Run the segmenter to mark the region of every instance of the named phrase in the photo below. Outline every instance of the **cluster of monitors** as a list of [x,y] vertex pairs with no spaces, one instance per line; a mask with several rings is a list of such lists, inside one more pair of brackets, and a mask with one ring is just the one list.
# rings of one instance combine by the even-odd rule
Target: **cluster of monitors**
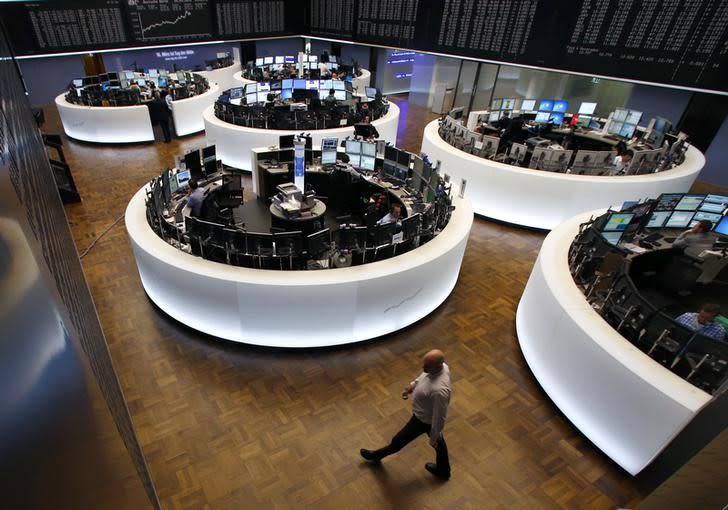
[[627,138],[632,138],[641,119],[642,112],[627,109],[617,108],[612,114],[611,121],[606,130],[611,134]]
[[[690,194],[674,193],[672,194],[662,194],[650,208],[652,211],[643,227],[648,229],[667,228],[685,229],[694,226],[698,221],[707,220],[713,224],[713,231],[723,235],[728,235],[728,216],[724,216],[728,209],[728,196],[713,194]],[[636,212],[621,212],[611,214],[601,229],[603,235],[610,243],[615,245],[620,242],[623,233],[636,217]]]
[[132,71],[121,71],[117,73],[109,73],[72,80],[72,84],[80,95],[80,90],[86,87],[98,85],[104,92],[110,88],[120,88],[127,87],[133,83],[137,83],[141,87],[146,87],[149,83],[153,83],[158,87],[167,87],[170,80],[177,80],[181,86],[192,80],[192,76],[190,72],[181,71],[170,73],[166,70],[149,69],[142,73],[136,73]]
[[559,125],[563,122],[565,113],[567,112],[569,104],[567,100],[556,100],[546,99],[540,101],[537,113],[535,119],[535,123],[550,123]]
[[187,153],[183,158],[185,169],[189,174],[186,179],[190,179],[200,180],[217,172],[217,168],[216,149],[215,145],[211,145],[200,150],[198,149]]
[[[569,105],[568,101],[560,100],[545,99],[538,102],[538,107],[535,119],[536,123],[546,123],[561,124]],[[497,98],[492,101],[490,111],[487,119],[489,123],[494,123],[500,119],[504,111],[520,110],[526,112],[536,111],[537,100],[533,99],[525,99],[521,100],[520,107],[516,108],[517,100],[514,98]],[[597,102],[582,102],[577,113],[572,115],[572,124],[594,129],[598,129],[600,126],[596,120],[592,118],[597,106]]]
[[[347,139],[345,143],[345,151],[349,159],[349,164],[356,168],[367,171],[374,171],[377,151],[377,144],[373,143]],[[409,153],[406,153],[408,157],[406,162],[409,163]],[[323,151],[322,154],[322,163],[324,163],[323,158]]]
[[319,92],[319,97],[324,97],[328,95],[330,90],[334,88],[334,94],[337,100],[343,101],[349,99],[353,91],[352,83],[339,80],[317,80],[295,79],[285,79],[280,81],[263,82],[248,84],[244,87],[230,89],[230,99],[239,99],[245,96],[246,103],[250,104],[267,101],[267,96],[272,92],[279,92],[281,99],[293,99],[293,90],[314,90]]
[[[259,57],[254,60],[255,67],[272,66],[271,69],[276,70],[280,70],[284,64],[297,64],[297,60],[295,56],[289,55],[284,55],[280,56],[275,56]],[[317,55],[304,55],[302,64],[304,69],[310,69],[318,65],[319,59]],[[333,55],[329,55],[327,65],[329,69],[334,70],[338,68],[337,58]]]

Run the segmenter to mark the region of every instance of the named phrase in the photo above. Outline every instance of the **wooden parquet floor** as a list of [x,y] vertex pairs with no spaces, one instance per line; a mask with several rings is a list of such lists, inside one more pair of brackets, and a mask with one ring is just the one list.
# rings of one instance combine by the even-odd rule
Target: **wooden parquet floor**
[[[259,348],[219,341],[183,326],[154,307],[142,289],[123,222],[112,229],[82,261],[121,383],[164,509],[210,508],[425,509],[539,508],[604,509],[635,506],[648,491],[595,448],[563,417],[536,383],[519,350],[514,323],[516,306],[545,234],[475,218],[458,284],[449,298],[428,317],[402,331],[366,343],[334,349],[287,351]],[[80,252],[123,211],[133,193],[185,149],[204,144],[204,135],[192,135],[167,145],[97,146],[65,139],[66,152],[84,203],[65,207]],[[435,456],[423,437],[377,467],[365,464],[359,456],[359,447],[381,447],[409,419],[411,403],[400,398],[401,388],[418,373],[421,355],[433,346],[444,350],[453,375],[454,395],[445,432],[451,455],[454,476],[447,484],[436,481],[422,467]],[[410,105],[402,98],[395,98],[403,107],[399,146],[418,152],[423,125],[435,115]],[[61,132],[55,108],[46,108],[47,132]]]

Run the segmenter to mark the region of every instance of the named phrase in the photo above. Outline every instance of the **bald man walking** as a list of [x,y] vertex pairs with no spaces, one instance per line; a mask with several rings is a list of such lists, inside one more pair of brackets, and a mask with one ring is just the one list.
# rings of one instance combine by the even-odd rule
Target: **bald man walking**
[[451,387],[449,367],[444,361],[444,354],[439,350],[434,349],[428,352],[423,358],[423,372],[404,389],[402,397],[406,399],[412,393],[413,416],[407,423],[392,439],[389,445],[374,451],[361,448],[360,453],[365,460],[376,462],[387,456],[397,452],[421,434],[428,433],[429,437],[429,443],[436,451],[436,463],[427,463],[424,468],[437,477],[449,480],[451,472],[446,444],[442,432],[444,427],[451,394]]

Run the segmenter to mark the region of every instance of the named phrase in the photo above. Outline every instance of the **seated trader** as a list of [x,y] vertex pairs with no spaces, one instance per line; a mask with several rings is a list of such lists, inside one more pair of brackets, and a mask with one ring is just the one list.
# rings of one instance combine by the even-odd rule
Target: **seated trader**
[[390,212],[378,221],[377,224],[381,225],[389,223],[399,223],[401,214],[401,206],[398,204],[392,204]]
[[204,189],[200,188],[198,183],[196,179],[191,179],[189,182],[190,192],[187,205],[190,207],[191,211],[190,215],[193,217],[198,218],[200,217],[201,210],[205,197]]
[[328,106],[332,106],[336,104],[335,89],[331,88],[328,95],[324,98],[324,103]]
[[718,239],[718,235],[711,231],[713,224],[707,220],[701,220],[690,229],[680,234],[673,244],[674,247],[681,249],[688,255],[698,257],[700,253],[706,250],[710,250]]
[[503,131],[509,128],[511,124],[512,120],[511,121],[509,111],[504,111],[501,117],[497,120],[495,124],[497,128]]
[[623,175],[626,173],[630,163],[634,154],[631,149],[626,149],[622,154],[615,157],[614,162],[614,169],[611,175]]
[[719,305],[708,303],[702,306],[699,312],[695,313],[684,313],[674,319],[679,323],[700,334],[720,341],[724,341],[726,336],[726,330],[720,325],[713,321],[719,312]]

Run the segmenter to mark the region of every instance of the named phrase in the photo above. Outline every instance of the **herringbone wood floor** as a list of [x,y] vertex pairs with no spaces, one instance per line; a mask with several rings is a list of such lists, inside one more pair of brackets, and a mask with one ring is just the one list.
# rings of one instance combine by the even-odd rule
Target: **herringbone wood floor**
[[[458,285],[446,302],[428,317],[401,332],[363,344],[329,350],[281,351],[222,342],[180,325],[152,305],[142,289],[123,223],[112,229],[82,261],[129,407],[164,508],[457,508],[600,508],[633,507],[648,491],[591,445],[558,411],[536,383],[519,350],[514,327],[515,308],[545,234],[475,218]],[[204,135],[194,135],[166,145],[98,146],[66,140],[66,151],[84,203],[65,207],[80,252],[123,211],[133,193],[185,149],[204,144]],[[378,467],[364,464],[357,453],[360,447],[380,447],[407,421],[411,405],[399,397],[402,386],[418,373],[421,354],[434,346],[444,350],[453,374],[454,395],[445,432],[451,454],[453,477],[447,484],[435,481],[422,467],[435,456],[424,437]],[[418,152],[424,124],[435,116],[398,97],[402,110],[399,146]],[[47,132],[61,132],[55,109],[46,108]]]

